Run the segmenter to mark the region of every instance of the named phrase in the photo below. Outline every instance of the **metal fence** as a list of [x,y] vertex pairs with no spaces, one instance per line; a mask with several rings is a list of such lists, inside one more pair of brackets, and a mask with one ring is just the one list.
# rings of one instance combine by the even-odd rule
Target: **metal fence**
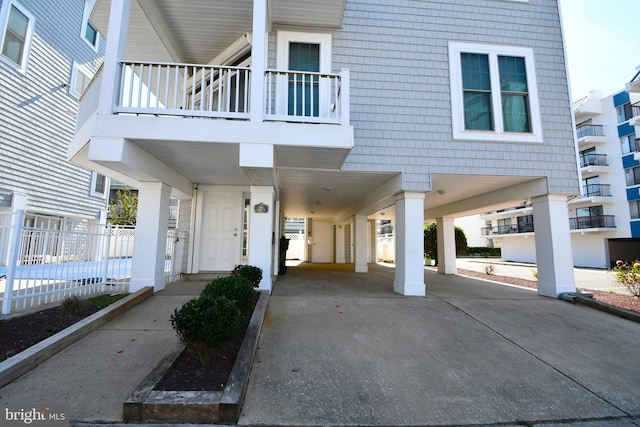
[[[114,293],[127,291],[131,277],[135,236],[135,226],[102,225],[83,220],[72,220],[49,216],[27,215],[22,211],[12,213],[0,213],[0,294],[3,314],[48,303],[58,302],[71,295],[81,296],[108,292]],[[172,281],[180,277],[180,261],[183,251],[182,239],[178,230],[169,230],[167,237],[167,253],[165,257],[165,281]]]

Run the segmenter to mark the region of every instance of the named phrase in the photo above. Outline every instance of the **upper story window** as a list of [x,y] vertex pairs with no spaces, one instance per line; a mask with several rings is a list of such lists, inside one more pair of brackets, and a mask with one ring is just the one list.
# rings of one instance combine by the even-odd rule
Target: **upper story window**
[[638,185],[640,184],[640,166],[636,166],[638,167],[628,168],[630,169],[625,169],[625,173],[627,186],[631,186]]
[[8,0],[1,3],[0,8],[0,40],[1,52],[0,59],[12,67],[24,74],[26,70],[28,55],[32,37],[35,18],[22,6],[14,0]]
[[631,133],[633,134],[626,135],[620,138],[622,154],[628,154],[628,153],[640,151],[640,141],[636,137],[635,133]]
[[92,172],[92,178],[90,191],[90,195],[102,198],[106,198],[108,193],[108,181],[107,177],[96,172]]
[[74,61],[73,66],[70,83],[69,92],[73,97],[79,98],[84,92],[88,86],[92,79],[91,73],[84,67]]
[[536,88],[535,69],[532,49],[526,48],[451,42],[449,46],[453,130],[455,139],[536,142],[542,142],[540,118]]
[[95,26],[91,23],[89,19],[92,11],[95,4],[95,0],[85,0],[85,5],[80,36],[97,52],[99,44],[100,38],[100,34],[97,30]]
[[630,103],[626,103],[617,107],[616,108],[617,115],[618,121],[618,123],[622,123],[627,121],[633,117],[632,109]]

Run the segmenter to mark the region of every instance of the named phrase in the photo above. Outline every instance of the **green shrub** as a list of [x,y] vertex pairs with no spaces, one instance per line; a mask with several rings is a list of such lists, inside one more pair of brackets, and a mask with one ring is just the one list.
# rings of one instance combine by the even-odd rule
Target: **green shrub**
[[201,296],[212,298],[224,297],[235,303],[243,315],[247,315],[253,304],[254,289],[250,281],[244,277],[236,276],[222,277],[215,279],[207,285],[202,292]]
[[185,303],[180,309],[176,309],[170,319],[172,326],[187,349],[198,358],[202,366],[206,366],[209,362],[212,354],[223,343],[231,339],[241,324],[243,317],[241,312],[236,303],[223,296],[219,296],[215,298],[206,295],[202,295]]
[[[437,241],[437,226],[435,221],[424,226],[424,257],[436,260],[436,264],[438,264]],[[459,256],[465,254],[467,249],[467,242],[466,235],[460,226],[454,226],[454,234],[456,249],[456,255]]]
[[249,265],[236,265],[230,275],[238,277],[243,277],[249,280],[253,287],[258,287],[263,276],[262,275],[263,272],[261,268],[255,266]]
[[636,260],[630,263],[621,260],[617,260],[613,270],[615,273],[615,282],[624,286],[634,297],[640,297],[640,261]]
[[465,254],[467,256],[491,257],[501,257],[501,247],[468,247]]

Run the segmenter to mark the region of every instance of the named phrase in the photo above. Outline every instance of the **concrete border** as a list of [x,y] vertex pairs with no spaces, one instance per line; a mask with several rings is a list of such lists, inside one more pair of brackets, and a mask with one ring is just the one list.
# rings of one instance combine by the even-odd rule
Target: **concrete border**
[[615,306],[595,300],[593,297],[587,294],[575,293],[572,292],[568,293],[560,294],[560,298],[570,302],[579,303],[614,315],[640,324],[640,313]]
[[181,353],[183,348],[179,347],[161,361],[124,403],[123,418],[125,423],[138,422],[224,423],[236,423],[239,418],[248,382],[249,376],[268,303],[269,293],[265,291],[261,291],[245,335],[224,391],[157,391],[153,389],[157,383]]
[[153,295],[153,288],[146,287],[102,309],[88,317],[76,323],[40,342],[9,358],[0,363],[0,387],[6,385],[57,353],[89,334],[124,312],[137,305]]

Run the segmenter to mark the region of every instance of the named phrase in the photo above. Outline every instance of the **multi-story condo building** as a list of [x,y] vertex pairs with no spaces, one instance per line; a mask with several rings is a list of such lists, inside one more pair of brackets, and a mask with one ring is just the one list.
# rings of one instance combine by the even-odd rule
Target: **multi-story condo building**
[[[69,143],[74,135],[79,98],[102,62],[104,41],[89,19],[92,0],[70,0],[63,3],[40,0],[1,0],[0,6],[0,213],[26,211],[26,222],[33,222],[35,214],[45,214],[54,217],[80,219],[98,222],[105,210],[108,191],[108,179],[86,168],[67,161]],[[5,262],[5,252],[0,246],[0,266]]]
[[[581,183],[580,194],[569,198],[568,205],[574,265],[579,267],[610,268],[617,259],[634,260],[640,255],[640,162],[640,143],[636,130],[640,123],[640,82],[637,71],[624,89],[604,98],[599,90],[573,102],[573,107],[576,126],[576,142]],[[511,261],[536,262],[535,243],[535,222],[531,206],[524,199],[522,205],[515,208],[492,212],[479,216],[483,220],[490,221],[490,225],[483,228],[483,234],[491,238],[502,250],[503,259]]]
[[263,268],[262,289],[271,290],[278,265],[278,246],[285,217],[305,218],[309,262],[351,262],[355,273],[366,273],[375,256],[376,219],[395,219],[395,279],[389,286],[402,295],[425,295],[422,224],[434,218],[439,223],[440,273],[455,274],[454,217],[503,208],[527,199],[536,215],[539,293],[551,296],[574,289],[566,197],[580,193],[558,0],[446,0],[379,2],[367,0],[222,0],[214,2],[206,0],[97,0],[90,19],[107,37],[104,67],[82,98],[76,135],[69,149],[69,159],[139,190],[139,211],[130,290],[149,285],[161,290],[169,196],[180,198],[178,225],[189,232],[184,274],[228,270],[244,262]]

